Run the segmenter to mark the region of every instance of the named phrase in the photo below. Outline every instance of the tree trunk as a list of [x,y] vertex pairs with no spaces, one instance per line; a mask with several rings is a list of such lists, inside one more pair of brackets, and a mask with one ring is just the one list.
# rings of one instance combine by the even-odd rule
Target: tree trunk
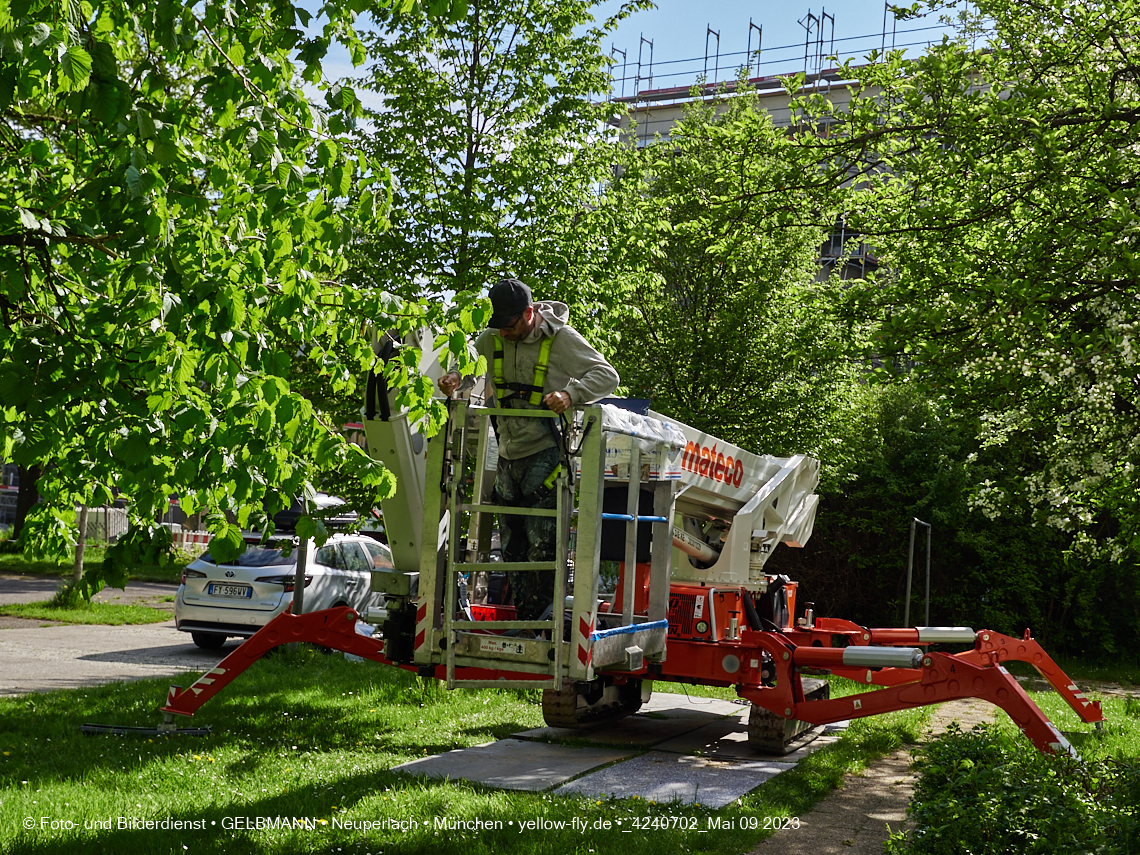
[[42,473],[42,468],[38,463],[28,467],[18,466],[19,487],[17,497],[15,518],[11,537],[14,541],[20,536],[28,514],[39,498],[38,487],[38,480]]
[[78,522],[78,532],[73,571],[73,578],[75,582],[81,581],[83,574],[83,563],[87,533],[87,526],[89,510],[87,504],[80,506]]

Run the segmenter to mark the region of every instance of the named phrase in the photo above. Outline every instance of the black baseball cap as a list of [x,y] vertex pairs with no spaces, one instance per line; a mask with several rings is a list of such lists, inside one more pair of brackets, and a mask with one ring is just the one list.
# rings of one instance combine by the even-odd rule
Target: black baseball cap
[[514,319],[524,312],[526,308],[532,305],[532,293],[530,288],[520,280],[513,278],[505,278],[495,283],[489,290],[488,295],[492,303],[493,313],[487,325],[490,329],[501,329],[509,326]]

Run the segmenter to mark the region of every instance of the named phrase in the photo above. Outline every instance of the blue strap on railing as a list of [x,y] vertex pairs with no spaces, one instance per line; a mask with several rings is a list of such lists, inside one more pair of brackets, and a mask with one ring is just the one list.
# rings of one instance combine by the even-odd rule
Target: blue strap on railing
[[602,520],[612,520],[628,522],[646,522],[663,523],[668,521],[666,517],[662,516],[636,516],[627,514],[603,513]]
[[600,639],[623,634],[632,634],[642,630],[668,628],[668,620],[661,620],[647,623],[629,625],[606,630],[594,631],[591,635],[591,640],[596,641]]

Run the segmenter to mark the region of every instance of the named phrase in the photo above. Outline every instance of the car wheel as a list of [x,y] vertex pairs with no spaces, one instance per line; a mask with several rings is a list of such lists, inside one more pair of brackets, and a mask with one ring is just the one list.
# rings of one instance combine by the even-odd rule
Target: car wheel
[[220,649],[224,644],[228,637],[223,634],[204,632],[191,632],[193,642],[201,649],[214,650]]

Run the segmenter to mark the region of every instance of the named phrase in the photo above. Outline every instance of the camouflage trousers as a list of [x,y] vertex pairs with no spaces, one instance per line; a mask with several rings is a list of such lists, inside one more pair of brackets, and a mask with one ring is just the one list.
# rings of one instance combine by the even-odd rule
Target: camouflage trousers
[[[548,448],[527,457],[513,460],[499,456],[495,489],[498,503],[519,507],[552,509],[556,507],[556,490],[547,490],[543,483],[559,464],[561,458],[557,448]],[[552,561],[556,554],[557,524],[555,518],[500,514],[499,521],[501,545],[505,562],[532,561]],[[519,620],[539,620],[553,599],[554,570],[507,572]]]

